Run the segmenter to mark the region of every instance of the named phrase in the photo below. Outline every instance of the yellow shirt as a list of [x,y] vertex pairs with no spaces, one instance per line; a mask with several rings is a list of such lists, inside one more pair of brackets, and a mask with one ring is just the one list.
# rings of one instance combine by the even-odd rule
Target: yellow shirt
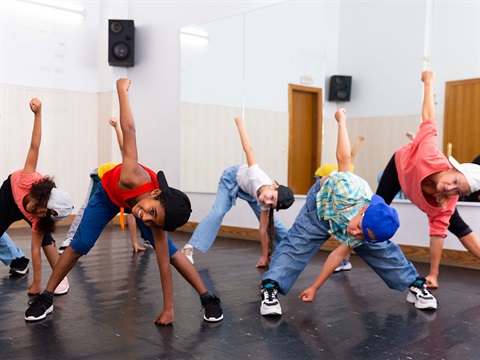
[[112,169],[121,163],[112,162],[108,162],[110,163],[105,163],[99,166],[98,169],[97,173],[99,178],[101,179],[105,173],[106,172]]
[[[323,177],[329,175],[332,171],[337,170],[338,170],[338,165],[336,164],[323,164],[316,170],[315,175],[316,176]],[[352,163],[350,166],[350,172],[354,173],[354,166]]]

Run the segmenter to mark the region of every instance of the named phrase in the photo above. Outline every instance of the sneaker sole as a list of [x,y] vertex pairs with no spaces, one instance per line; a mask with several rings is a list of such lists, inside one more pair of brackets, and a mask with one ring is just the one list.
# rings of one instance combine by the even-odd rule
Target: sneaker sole
[[205,321],[210,322],[217,322],[222,320],[223,319],[223,315],[222,313],[221,317],[217,318],[212,317],[208,318],[204,315],[203,317]]
[[45,313],[38,317],[29,316],[25,316],[25,320],[28,321],[36,321],[44,319],[48,314],[53,312],[53,303],[45,312]]
[[267,307],[262,305],[260,309],[260,312],[262,316],[278,316],[282,315],[282,311],[280,307]]
[[27,266],[25,270],[22,270],[24,271],[10,269],[9,273],[11,274],[15,274],[24,275],[29,271],[29,266]]

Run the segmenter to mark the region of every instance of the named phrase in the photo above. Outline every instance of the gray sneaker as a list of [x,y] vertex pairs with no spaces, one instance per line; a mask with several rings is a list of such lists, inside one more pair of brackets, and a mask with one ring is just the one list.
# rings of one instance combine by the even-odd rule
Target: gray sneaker
[[277,298],[278,289],[276,285],[271,283],[266,284],[262,285],[261,293],[262,299],[260,311],[261,315],[266,316],[277,315],[281,315],[282,313],[281,307],[279,302]]
[[415,304],[416,309],[429,310],[433,310],[437,309],[437,301],[435,297],[428,291],[426,284],[426,280],[423,278],[419,278],[409,286],[409,292],[406,300],[410,303]]

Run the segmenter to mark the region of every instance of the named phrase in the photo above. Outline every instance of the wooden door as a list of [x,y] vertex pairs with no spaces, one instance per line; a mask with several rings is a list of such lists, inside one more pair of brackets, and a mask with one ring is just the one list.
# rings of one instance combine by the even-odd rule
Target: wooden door
[[322,89],[289,84],[289,143],[288,166],[288,185],[295,194],[306,194],[314,182],[314,174],[320,163],[321,159],[322,131]]
[[471,162],[476,156],[480,155],[480,78],[474,79],[448,82],[446,83],[444,125],[443,148],[443,152],[447,155],[452,155],[455,159],[461,163],[466,162]]

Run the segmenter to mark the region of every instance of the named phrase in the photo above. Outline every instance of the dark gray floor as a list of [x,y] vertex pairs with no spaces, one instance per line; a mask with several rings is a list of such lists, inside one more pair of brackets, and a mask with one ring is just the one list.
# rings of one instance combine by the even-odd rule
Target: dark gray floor
[[[391,290],[356,256],[352,256],[353,270],[333,275],[320,291],[313,304],[304,304],[297,295],[312,283],[320,270],[327,253],[321,251],[302,274],[287,297],[280,296],[283,312],[282,318],[264,318],[259,313],[259,287],[262,271],[254,267],[259,256],[259,243],[229,239],[218,239],[209,254],[195,253],[195,265],[208,287],[222,299],[225,320],[214,324],[203,322],[199,299],[193,289],[174,271],[175,322],[173,326],[158,327],[152,322],[162,308],[162,294],[154,250],[133,254],[127,233],[122,233],[119,227],[108,227],[90,254],[82,258],[69,275],[71,289],[67,295],[55,297],[55,311],[42,321],[29,324],[23,320],[28,301],[27,288],[34,275],[10,278],[7,266],[0,266],[0,358],[5,359],[367,359],[480,359],[480,283],[478,271],[449,267],[441,267],[440,287],[436,293],[440,308],[435,312],[421,312],[405,301],[406,294]],[[25,229],[14,229],[8,232],[19,247],[29,255],[29,232]],[[180,248],[188,240],[189,234],[174,233],[172,237]],[[52,271],[44,259],[43,285]],[[420,274],[426,274],[427,264],[416,264]],[[59,228],[57,239],[62,239],[68,228]]]

